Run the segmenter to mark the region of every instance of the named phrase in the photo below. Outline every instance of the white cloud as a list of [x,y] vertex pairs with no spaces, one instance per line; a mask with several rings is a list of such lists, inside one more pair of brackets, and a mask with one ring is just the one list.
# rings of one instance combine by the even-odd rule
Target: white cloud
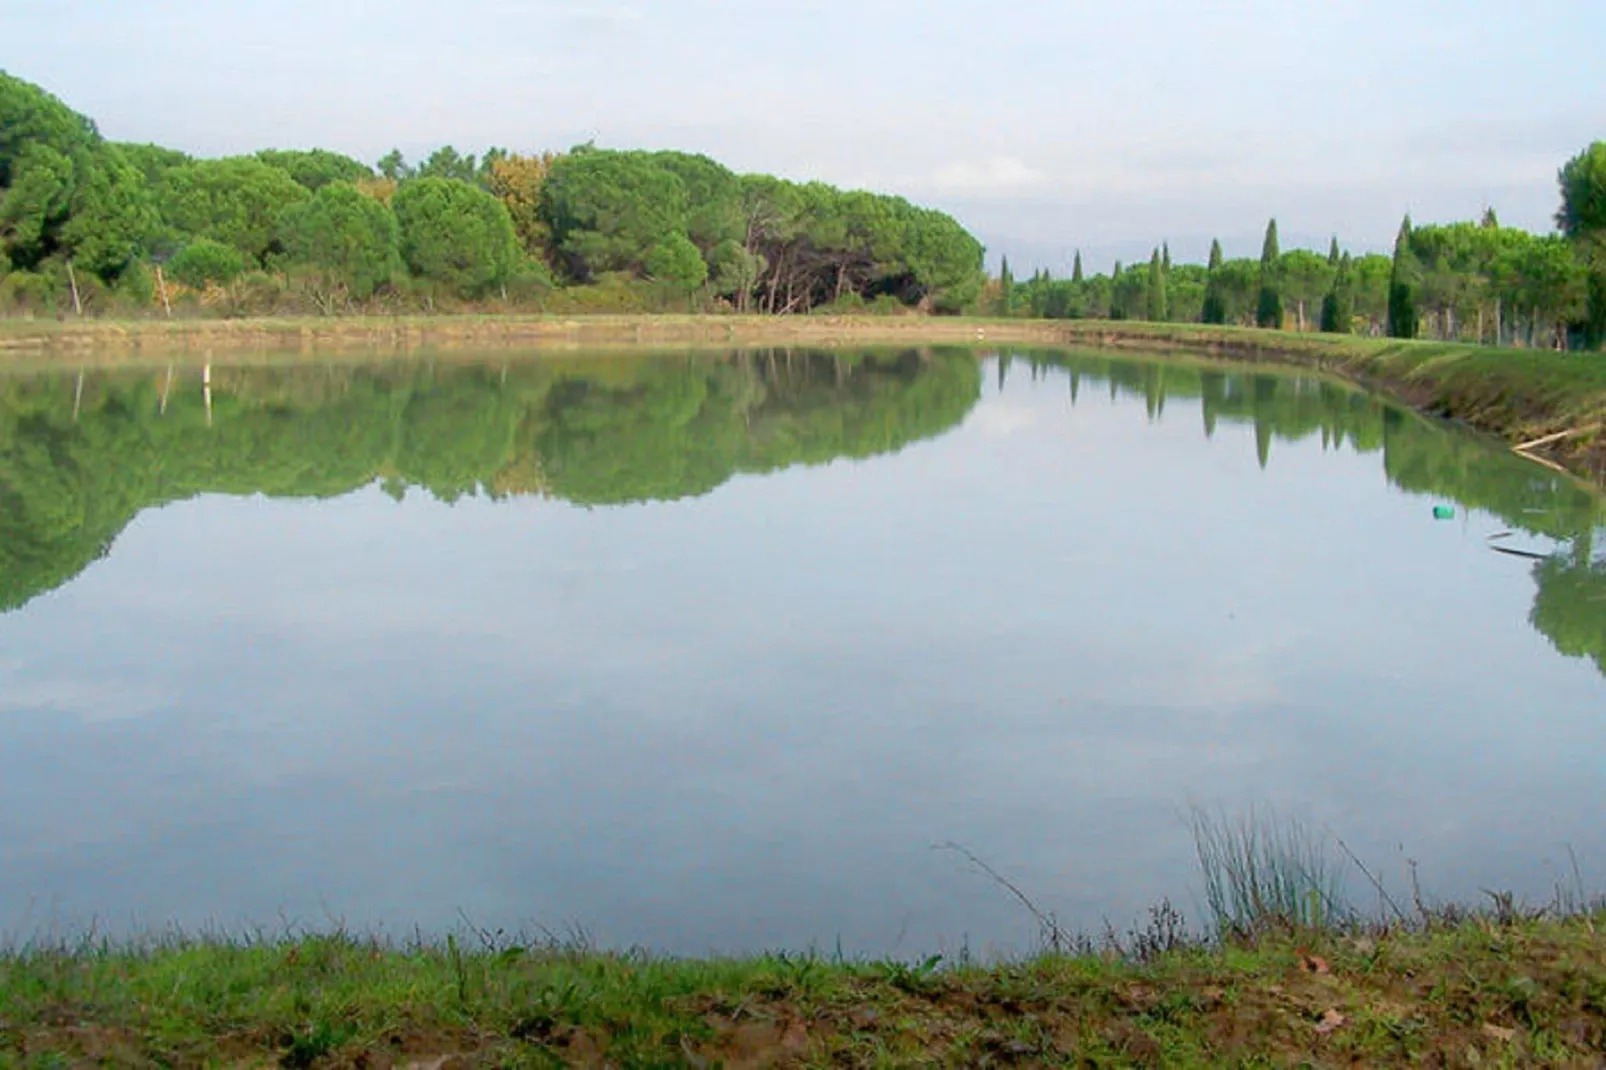
[[981,161],[961,161],[946,166],[938,170],[931,180],[932,187],[946,193],[960,193],[974,195],[998,195],[1015,194],[1039,188],[1047,182],[1047,174],[1014,157],[1003,156]]
[[975,409],[967,424],[986,438],[1006,438],[1031,428],[1038,423],[1038,413],[1031,408],[1000,402],[995,402]]

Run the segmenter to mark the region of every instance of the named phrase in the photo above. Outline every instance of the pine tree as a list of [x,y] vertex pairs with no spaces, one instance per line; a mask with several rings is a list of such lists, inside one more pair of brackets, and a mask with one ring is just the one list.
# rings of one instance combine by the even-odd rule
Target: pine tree
[[1082,259],[1079,249],[1075,254],[1071,281],[1076,284],[1082,284],[1084,281]]
[[1146,318],[1152,321],[1164,322],[1168,317],[1166,286],[1166,274],[1160,249],[1156,249],[1151,256],[1146,292]]
[[1012,314],[1013,302],[1014,281],[1007,256],[1004,256],[1001,263],[999,300],[1001,316],[1007,317]]
[[1256,324],[1263,328],[1281,328],[1283,320],[1283,307],[1278,285],[1278,264],[1280,260],[1280,251],[1276,221],[1274,217],[1269,221],[1262,249],[1260,290],[1256,313]]
[[1497,229],[1501,226],[1495,211],[1492,207],[1488,207],[1483,214],[1480,225],[1486,229]]
[[1416,258],[1411,248],[1412,227],[1409,213],[1402,222],[1396,241],[1388,294],[1388,333],[1390,337],[1408,339],[1417,337],[1418,319],[1416,305],[1416,287],[1420,271]]

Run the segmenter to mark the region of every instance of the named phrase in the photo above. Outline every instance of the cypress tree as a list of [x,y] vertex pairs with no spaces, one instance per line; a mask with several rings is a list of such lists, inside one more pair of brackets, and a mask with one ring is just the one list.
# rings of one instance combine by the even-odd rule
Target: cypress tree
[[1415,291],[1419,268],[1411,248],[1412,229],[1409,213],[1402,222],[1396,241],[1388,294],[1388,333],[1390,337],[1408,339],[1416,337],[1418,326]]
[[1280,258],[1280,247],[1276,220],[1273,216],[1269,221],[1263,242],[1261,264],[1264,269],[1269,265],[1275,265]]
[[1151,256],[1146,293],[1146,318],[1152,321],[1163,322],[1168,318],[1166,286],[1166,276],[1161,251],[1157,248]]
[[1082,259],[1079,249],[1077,250],[1074,257],[1072,277],[1071,281],[1076,284],[1080,284],[1084,282]]
[[1328,259],[1329,265],[1335,268],[1339,266],[1341,259],[1339,244],[1335,234],[1331,241]]
[[1007,256],[1002,258],[1000,276],[1000,314],[1006,317],[1012,315],[1014,281]]
[[1217,273],[1222,264],[1223,258],[1219,240],[1213,239],[1210,250],[1206,286],[1200,317],[1202,323],[1211,324],[1223,324],[1225,320],[1225,303],[1221,295]]
[[1324,333],[1349,333],[1353,317],[1353,301],[1351,289],[1351,258],[1345,253],[1339,261],[1332,288],[1323,300],[1320,328]]
[[1126,310],[1123,296],[1120,291],[1120,282],[1123,271],[1121,260],[1116,260],[1112,269],[1110,295],[1109,318],[1113,320],[1126,319]]
[[1162,268],[1167,274],[1171,270],[1172,264],[1171,253],[1170,255],[1168,242],[1162,242]]
[[1277,286],[1278,264],[1280,260],[1280,251],[1276,221],[1274,217],[1269,222],[1264,240],[1261,261],[1261,282],[1256,314],[1257,325],[1263,328],[1281,328],[1283,320],[1283,308],[1281,296]]

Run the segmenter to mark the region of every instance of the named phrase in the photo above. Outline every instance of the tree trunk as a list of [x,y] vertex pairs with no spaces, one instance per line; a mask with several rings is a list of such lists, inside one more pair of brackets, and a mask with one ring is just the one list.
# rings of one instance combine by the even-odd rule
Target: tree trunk
[[70,287],[76,315],[81,319],[83,315],[83,310],[72,261],[68,260],[66,265],[69,278]]
[[171,307],[168,293],[165,283],[162,267],[159,263],[156,267],[156,276],[160,295],[164,308],[166,318],[171,319]]

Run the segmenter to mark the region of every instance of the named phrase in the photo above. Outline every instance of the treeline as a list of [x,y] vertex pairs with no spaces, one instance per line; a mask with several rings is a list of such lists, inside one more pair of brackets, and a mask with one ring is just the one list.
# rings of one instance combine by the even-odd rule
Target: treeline
[[1167,245],[1156,248],[1147,262],[1114,266],[1109,275],[1086,275],[1078,252],[1069,279],[1055,279],[1045,272],[1017,281],[1004,261],[1000,277],[990,283],[983,304],[997,315],[1057,318],[1100,318],[1219,324],[1476,342],[1493,345],[1559,348],[1598,348],[1606,337],[1606,142],[1597,142],[1562,167],[1558,234],[1540,235],[1501,225],[1492,209],[1479,221],[1415,227],[1407,215],[1398,233],[1393,255],[1352,256],[1334,239],[1325,254],[1303,249],[1281,250],[1275,218],[1268,224],[1260,258],[1224,259],[1219,242],[1213,242],[1207,265],[1173,264]]
[[373,167],[334,152],[270,150],[247,156],[200,160],[164,147],[106,142],[91,121],[35,86],[0,72],[0,312],[54,314],[207,312],[237,314],[529,307],[569,311],[733,310],[779,314],[834,308],[956,312],[973,305],[984,281],[981,245],[951,217],[895,197],[733,172],[707,157],[675,152],[610,151],[585,144],[562,154],[520,155],[496,148],[477,159],[446,146],[415,166],[393,151]]

